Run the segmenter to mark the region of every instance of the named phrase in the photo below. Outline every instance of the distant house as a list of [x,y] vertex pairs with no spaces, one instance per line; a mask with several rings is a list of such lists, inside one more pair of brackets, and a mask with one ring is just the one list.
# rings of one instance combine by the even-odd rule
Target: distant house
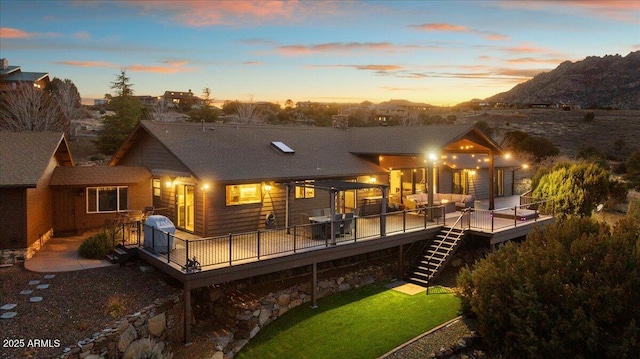
[[56,211],[52,190],[49,186],[49,182],[55,169],[74,165],[66,138],[62,133],[52,132],[18,132],[0,131],[0,249],[9,250],[17,250],[19,255],[24,256],[28,258],[48,240],[54,233],[54,215]]
[[39,89],[45,89],[48,84],[50,83],[49,74],[45,72],[23,72],[20,66],[10,66],[6,58],[2,58],[0,61],[0,91],[12,91],[24,86],[33,86]]
[[195,106],[202,106],[203,100],[193,94],[191,90],[186,92],[180,91],[165,91],[162,97],[167,107],[184,107],[191,108]]

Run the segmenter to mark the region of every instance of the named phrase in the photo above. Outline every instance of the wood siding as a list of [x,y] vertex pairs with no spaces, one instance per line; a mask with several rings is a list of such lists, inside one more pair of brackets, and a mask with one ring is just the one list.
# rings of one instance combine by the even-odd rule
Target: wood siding
[[188,168],[184,165],[155,138],[145,133],[123,156],[118,163],[118,165],[135,166],[143,166],[150,170],[157,169],[162,169],[183,172],[189,172]]
[[31,245],[53,228],[53,199],[52,191],[48,185],[50,181],[53,171],[59,162],[52,156],[45,171],[37,184],[36,188],[27,189],[27,207],[26,211],[27,215],[27,247]]

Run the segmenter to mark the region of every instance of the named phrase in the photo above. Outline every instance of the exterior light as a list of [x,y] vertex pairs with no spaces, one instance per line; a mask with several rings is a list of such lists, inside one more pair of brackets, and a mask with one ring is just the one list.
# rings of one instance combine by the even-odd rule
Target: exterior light
[[166,186],[168,188],[172,187],[173,182],[169,180],[168,182],[167,180],[165,184]]
[[266,192],[270,192],[272,188],[273,187],[269,184],[265,185],[265,190]]
[[506,153],[505,156],[506,159],[510,159],[511,158],[511,154],[510,153]]
[[527,164],[523,164],[522,167],[522,168],[526,169],[529,168],[529,165]]
[[369,182],[372,183],[376,183],[376,178],[372,176],[369,178]]
[[202,191],[207,191],[209,188],[210,187],[208,183],[205,183],[202,187]]
[[437,160],[437,158],[436,154],[432,153],[431,152],[428,156],[429,159],[433,161]]

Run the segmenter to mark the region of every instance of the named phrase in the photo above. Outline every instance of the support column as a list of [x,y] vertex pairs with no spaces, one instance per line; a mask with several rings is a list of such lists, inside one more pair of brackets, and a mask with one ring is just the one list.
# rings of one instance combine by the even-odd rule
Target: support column
[[188,282],[185,282],[183,288],[184,312],[184,342],[185,346],[191,345],[191,320],[192,316],[191,299],[191,287]]
[[330,195],[330,210],[331,216],[330,220],[331,238],[331,244],[334,245],[336,244],[335,230],[335,226],[340,224],[335,222],[335,216],[336,198],[336,194],[335,190],[331,190],[329,191]]
[[312,286],[311,303],[311,308],[313,309],[317,308],[317,288],[318,290],[317,281],[317,263],[314,262],[312,265]]
[[290,234],[290,192],[291,188],[290,184],[287,183],[285,186],[285,228],[287,228],[287,234]]
[[403,245],[401,244],[398,248],[397,269],[398,273],[397,274],[398,279],[402,279],[404,272],[403,252]]
[[494,161],[493,157],[494,157],[493,151],[489,151],[489,187],[490,185],[489,192],[489,210],[494,210],[495,208],[495,196],[494,192],[495,190],[494,165]]
[[386,221],[387,215],[386,217],[387,207],[387,194],[386,187],[380,187],[380,190],[382,194],[381,205],[381,209],[380,230],[380,235],[382,236],[386,236]]

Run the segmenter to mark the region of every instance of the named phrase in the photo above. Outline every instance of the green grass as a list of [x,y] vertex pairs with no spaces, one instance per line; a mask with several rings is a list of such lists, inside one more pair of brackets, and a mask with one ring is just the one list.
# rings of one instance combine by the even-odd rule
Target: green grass
[[388,289],[379,283],[367,286],[323,298],[318,301],[318,308],[312,310],[307,303],[290,310],[256,335],[238,354],[238,359],[294,358],[298,359],[317,358],[336,358],[365,359],[375,358],[440,324],[457,316],[460,305],[459,299],[451,293],[427,294],[421,293],[412,296]]

